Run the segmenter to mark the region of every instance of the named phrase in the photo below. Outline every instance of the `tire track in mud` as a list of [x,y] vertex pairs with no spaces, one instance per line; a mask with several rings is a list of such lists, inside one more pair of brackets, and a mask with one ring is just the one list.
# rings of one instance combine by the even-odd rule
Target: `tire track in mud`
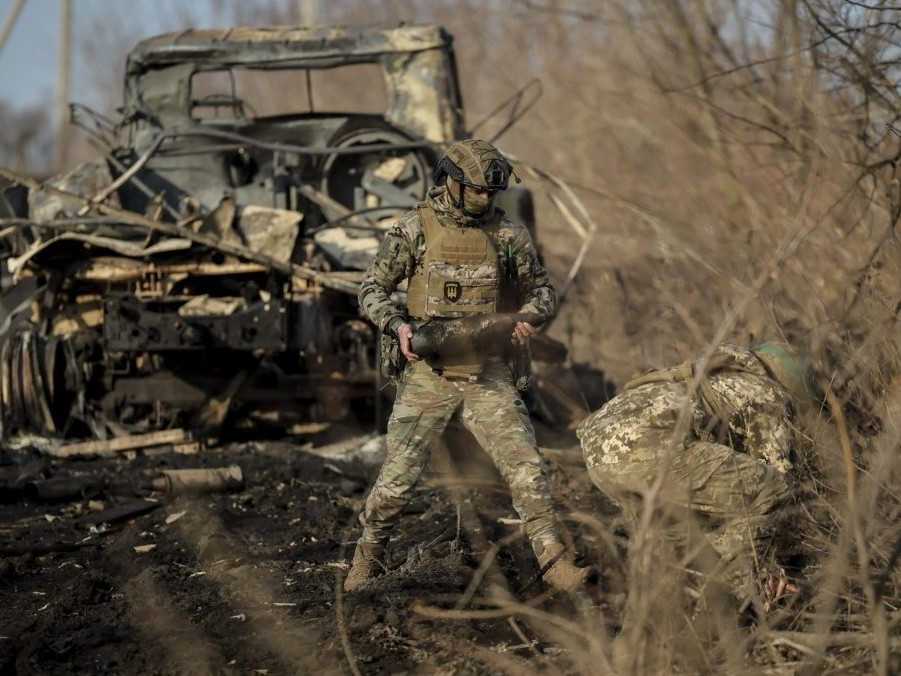
[[[171,673],[243,674],[266,668],[269,674],[318,673],[340,673],[341,656],[336,643],[334,620],[334,571],[319,551],[328,547],[329,538],[321,535],[333,509],[309,515],[308,505],[331,504],[329,485],[318,486],[317,465],[310,472],[309,461],[300,475],[288,464],[274,477],[267,462],[256,474],[276,484],[276,490],[251,490],[242,499],[225,496],[181,497],[151,517],[146,517],[121,533],[114,546],[104,551],[105,565],[123,593],[122,606],[128,605],[128,625],[147,656],[146,665],[160,664]],[[306,548],[312,562],[296,561],[294,541],[289,556],[282,555],[289,539],[284,533],[289,514],[312,518],[320,543]],[[281,491],[283,484],[292,485],[294,475],[314,480],[320,490],[294,508]],[[155,622],[140,613],[145,604],[166,619]],[[155,550],[141,554],[132,551],[133,545],[155,543]],[[162,523],[167,511],[169,517],[184,511],[177,519]],[[186,643],[198,656],[185,651]],[[262,466],[265,459],[253,459]]]
[[66,559],[66,572],[49,560],[41,561],[45,576],[53,575],[53,583],[40,585],[49,591],[41,597],[49,601],[33,615],[25,611],[18,627],[11,628],[11,652],[0,667],[2,673],[33,675],[85,673],[147,673],[196,675],[222,673],[225,660],[216,647],[178,606],[154,576],[159,567],[147,566],[147,559],[136,560],[131,549],[137,529],[129,528],[103,551],[79,553]]
[[188,620],[172,603],[169,594],[163,590],[154,577],[153,570],[148,568],[127,581],[123,589],[129,609],[128,619],[146,643],[160,646],[163,653],[161,662],[175,673],[200,676],[221,672],[226,660],[215,645],[204,636],[200,627]]
[[[318,656],[323,654],[322,632],[310,628],[319,618],[292,617],[293,603],[287,607],[292,598],[283,589],[283,581],[260,564],[265,565],[239,537],[232,535],[215,514],[199,501],[181,501],[178,506],[189,514],[168,528],[155,532],[156,549],[143,560],[128,556],[137,532],[120,540],[105,563],[120,584],[127,608],[127,619],[152,664],[167,674],[242,674],[265,670],[272,674],[315,673],[343,673],[338,669],[324,667]],[[332,609],[324,609],[323,619],[335,617]]]
[[[277,464],[267,457],[240,456],[246,466],[255,469],[256,482],[241,494],[169,498],[163,508],[109,531],[100,548],[65,557],[83,564],[69,574],[65,605],[51,606],[37,625],[16,630],[19,661],[34,664],[34,674],[102,673],[217,674],[232,676],[267,668],[269,675],[301,673],[348,673],[339,641],[335,607],[335,562],[349,558],[353,513],[362,499],[346,485],[346,476],[303,458]],[[492,542],[509,534],[509,527],[497,524],[497,516],[510,516],[509,498],[461,488],[462,495],[424,485],[403,515],[392,548],[392,570],[361,593],[345,599],[344,615],[351,646],[363,673],[433,673],[451,664],[470,674],[497,673],[470,654],[442,641],[445,637],[491,648],[520,642],[505,622],[453,623],[428,620],[409,612],[412,602],[453,603],[467,588],[477,565]],[[477,594],[518,588],[523,579],[517,564],[521,558],[534,570],[526,545],[518,540],[488,571]],[[454,547],[457,502],[462,500],[460,549]],[[135,551],[135,545],[156,544],[152,551]],[[68,650],[62,659],[48,650]],[[84,670],[85,665],[114,666]],[[62,571],[52,581],[64,580]]]
[[[270,655],[282,665],[285,673],[344,673],[338,668],[325,666],[319,657],[323,650],[323,639],[332,640],[333,636],[323,637],[321,621],[315,629],[309,617],[304,620],[292,615],[291,609],[295,604],[286,601],[287,595],[282,589],[284,584],[270,570],[248,563],[255,559],[252,552],[228,531],[217,516],[198,503],[193,503],[190,508],[190,515],[179,521],[172,535],[184,544],[191,556],[195,558],[202,576],[198,576],[199,584],[215,589],[224,605],[229,608],[228,616],[242,623],[246,630],[243,634],[242,661],[247,661],[250,653]],[[333,612],[329,610],[327,614],[333,618]]]

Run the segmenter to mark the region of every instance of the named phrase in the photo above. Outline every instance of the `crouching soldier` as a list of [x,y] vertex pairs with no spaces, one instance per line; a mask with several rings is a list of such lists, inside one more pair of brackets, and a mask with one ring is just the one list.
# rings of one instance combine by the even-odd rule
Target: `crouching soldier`
[[[641,506],[637,496],[652,487],[668,452],[670,467],[660,496],[670,505],[698,514],[710,544],[718,557],[719,582],[728,586],[741,602],[790,590],[780,567],[766,563],[765,551],[777,517],[791,494],[790,486],[795,438],[792,423],[793,405],[811,397],[810,379],[806,362],[782,343],[766,343],[752,350],[723,345],[714,353],[694,398],[686,398],[696,370],[691,362],[645,375],[625,385],[624,391],[582,422],[577,430],[591,482],[622,506],[626,520],[637,520]],[[690,417],[684,435],[673,440],[680,414],[687,404]]]
[[[388,535],[430,458],[430,443],[439,437],[454,416],[469,430],[492,459],[511,490],[513,501],[549,585],[566,590],[581,586],[589,571],[574,565],[563,544],[530,420],[503,354],[507,342],[497,350],[476,351],[442,360],[420,358],[411,348],[411,340],[422,323],[494,313],[501,310],[532,314],[546,322],[556,311],[556,296],[525,227],[510,221],[493,203],[496,194],[506,188],[513,168],[495,147],[478,139],[454,143],[436,166],[433,187],[425,201],[403,216],[384,240],[362,283],[358,299],[362,310],[382,331],[396,335],[407,363],[399,379],[397,398],[387,426],[387,456],[359,519],[363,527],[344,588],[351,592],[381,571]],[[518,322],[510,339],[524,341],[538,330],[532,323]],[[408,281],[407,305],[403,309],[392,302],[391,295],[403,279]],[[502,306],[511,296],[515,297],[511,308]]]

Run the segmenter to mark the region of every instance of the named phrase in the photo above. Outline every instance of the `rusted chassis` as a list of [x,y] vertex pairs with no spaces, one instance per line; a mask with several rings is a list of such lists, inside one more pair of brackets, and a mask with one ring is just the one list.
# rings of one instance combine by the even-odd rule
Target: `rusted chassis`
[[[248,302],[232,299],[243,308],[227,314],[179,313],[174,300],[142,301],[132,293],[81,294],[77,303],[63,300],[45,287],[34,295],[30,319],[9,325],[0,344],[0,414],[4,432],[24,431],[59,437],[107,436],[177,426],[216,432],[226,423],[271,422],[283,427],[298,423],[339,420],[347,416],[354,402],[369,405],[378,394],[377,376],[371,346],[374,340],[371,327],[356,318],[336,316],[321,291],[298,299],[278,298]],[[58,303],[67,305],[66,310],[41,314],[41,306],[55,307]]]

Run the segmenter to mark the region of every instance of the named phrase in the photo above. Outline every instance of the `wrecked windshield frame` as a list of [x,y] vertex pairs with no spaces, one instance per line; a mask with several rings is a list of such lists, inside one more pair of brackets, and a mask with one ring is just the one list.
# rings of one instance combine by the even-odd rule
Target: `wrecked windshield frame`
[[322,68],[263,69],[242,67],[202,70],[195,72],[191,78],[191,118],[197,121],[224,120],[247,120],[322,112],[343,113],[384,114],[387,108],[387,95],[383,69],[378,63],[359,63]]

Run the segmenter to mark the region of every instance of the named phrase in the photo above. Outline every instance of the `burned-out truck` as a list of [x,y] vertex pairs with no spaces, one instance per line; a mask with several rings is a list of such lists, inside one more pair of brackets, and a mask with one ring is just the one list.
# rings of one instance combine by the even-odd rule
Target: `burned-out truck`
[[[178,426],[205,429],[270,420],[282,425],[330,422],[371,408],[381,394],[375,359],[376,329],[360,318],[354,293],[360,278],[392,220],[424,197],[436,156],[447,143],[467,135],[451,35],[435,25],[389,28],[243,28],[185,31],[144,40],[127,55],[124,104],[116,120],[74,104],[71,117],[102,155],[42,184],[31,183],[27,212],[4,233],[0,339],[0,398],[4,436],[19,431],[58,437],[106,437]],[[519,187],[506,196],[508,211],[532,224],[529,192]]]

